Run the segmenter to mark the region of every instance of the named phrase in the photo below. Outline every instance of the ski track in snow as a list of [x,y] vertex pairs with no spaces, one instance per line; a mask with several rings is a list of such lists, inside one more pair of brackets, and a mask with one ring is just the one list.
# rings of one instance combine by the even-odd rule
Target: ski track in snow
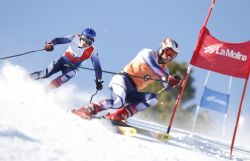
[[[68,85],[53,91],[45,91],[44,86],[49,82],[43,81],[33,81],[28,78],[26,72],[22,68],[7,63],[1,67],[0,72],[0,160],[3,161],[89,161],[149,161],[206,161],[229,160],[229,151],[228,146],[215,140],[207,139],[201,136],[196,135],[190,136],[184,131],[175,129],[172,133],[173,139],[167,142],[161,142],[153,138],[141,135],[134,137],[126,137],[112,132],[111,125],[105,124],[99,120],[92,120],[90,121],[81,119],[69,112],[70,108],[87,102],[91,94],[76,91],[76,88]],[[235,149],[233,160],[250,160],[250,152],[246,150]]]

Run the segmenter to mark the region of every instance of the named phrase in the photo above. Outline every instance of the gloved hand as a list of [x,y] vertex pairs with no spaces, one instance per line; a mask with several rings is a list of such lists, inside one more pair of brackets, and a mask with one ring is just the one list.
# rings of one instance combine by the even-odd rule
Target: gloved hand
[[178,75],[173,75],[175,76],[170,76],[168,77],[168,81],[169,85],[173,86],[173,87],[179,84],[181,79],[182,78]]
[[44,49],[49,52],[50,52],[54,50],[54,47],[52,43],[46,43]]
[[103,85],[101,84],[105,81],[97,80],[99,79],[95,80],[96,86],[97,91],[98,90],[102,90],[103,89]]

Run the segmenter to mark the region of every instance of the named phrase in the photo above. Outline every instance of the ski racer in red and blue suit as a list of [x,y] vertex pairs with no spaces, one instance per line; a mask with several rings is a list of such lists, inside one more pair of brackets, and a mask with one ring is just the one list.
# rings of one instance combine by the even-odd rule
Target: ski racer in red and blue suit
[[53,88],[57,88],[68,81],[75,76],[81,64],[86,60],[90,58],[92,62],[95,71],[95,75],[96,89],[99,90],[103,89],[102,82],[103,84],[102,77],[102,70],[99,59],[98,54],[93,44],[95,40],[96,34],[94,30],[90,28],[86,28],[82,33],[65,37],[59,37],[55,38],[49,42],[45,46],[45,51],[53,51],[55,45],[62,44],[69,44],[68,48],[63,55],[56,60],[51,63],[45,70],[35,72],[30,74],[31,78],[35,80],[47,78],[56,73],[60,71],[62,74],[55,79],[50,83],[49,87]]

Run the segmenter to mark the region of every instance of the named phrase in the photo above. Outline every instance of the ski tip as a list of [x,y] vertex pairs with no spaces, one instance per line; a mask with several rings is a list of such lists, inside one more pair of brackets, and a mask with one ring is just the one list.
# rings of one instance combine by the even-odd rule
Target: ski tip
[[164,141],[168,141],[170,138],[171,140],[171,138],[170,134],[167,133],[153,132],[151,133],[153,137],[159,140]]
[[117,130],[117,132],[123,135],[128,136],[136,136],[137,134],[137,130],[135,128],[131,127],[120,126],[116,126]]

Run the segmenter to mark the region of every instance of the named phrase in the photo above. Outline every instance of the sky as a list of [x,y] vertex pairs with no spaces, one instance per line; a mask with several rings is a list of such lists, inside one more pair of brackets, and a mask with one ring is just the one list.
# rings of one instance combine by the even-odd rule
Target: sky
[[[17,54],[28,51],[43,48],[45,42],[59,36],[65,36],[78,33],[87,27],[91,27],[95,29],[97,33],[95,45],[98,51],[103,70],[118,72],[143,48],[150,48],[154,50],[158,48],[161,41],[166,37],[171,37],[179,43],[180,49],[180,53],[176,59],[177,62],[185,62],[189,63],[196,43],[199,31],[204,21],[212,0],[205,0],[199,1],[191,0],[187,1],[177,0],[129,0],[125,1],[105,0],[107,1],[95,0],[90,1],[82,0],[68,0],[52,1],[47,0],[41,1],[28,0],[18,1],[9,0],[1,2],[0,11],[0,16],[1,24],[0,31],[1,57]],[[250,22],[247,20],[250,14],[249,9],[250,1],[242,0],[217,0],[214,9],[207,25],[213,35],[218,39],[229,42],[243,42],[249,40],[250,30]],[[49,53],[45,52],[40,52],[8,60],[13,64],[19,65],[29,72],[45,69],[50,63],[64,53],[68,45],[58,45],[53,52]],[[231,136],[234,125],[244,84],[244,80],[233,78],[228,117],[230,119],[228,127]],[[76,77],[71,80],[68,84],[75,84],[80,91],[95,93],[94,72],[81,70]],[[193,67],[194,85],[196,89],[195,99],[191,102],[198,104],[203,90],[203,84],[206,77],[207,71]],[[229,80],[228,76],[212,73],[207,86],[226,93],[228,86]],[[249,81],[242,109],[242,114],[246,125],[246,120],[250,121],[250,105],[249,101],[250,95]],[[107,87],[111,78],[110,74],[103,74],[104,85],[104,89],[99,93],[104,95],[108,93]],[[89,60],[83,65],[86,67],[92,67]],[[222,123],[223,117],[218,113],[218,121]],[[244,133],[247,126],[242,126],[239,130]]]
[[[72,100],[79,101],[80,96],[83,97],[88,93],[85,92],[77,93],[74,84],[65,86],[57,90],[46,91],[43,86],[48,82],[40,82],[27,79],[26,72],[19,66],[10,64],[6,64],[0,71],[0,89],[4,94],[0,93],[0,161],[7,161],[88,161],[92,160],[99,161],[163,161],[169,160],[174,161],[215,161],[220,160],[229,161],[229,149],[224,141],[195,134],[191,136],[185,131],[174,128],[171,133],[171,137],[167,142],[163,142],[156,139],[148,132],[143,131],[146,135],[138,131],[135,137],[124,136],[116,133],[114,127],[106,120],[102,119],[84,120],[70,112],[69,107],[73,104]],[[250,153],[249,149],[237,146],[233,152],[233,160],[237,161],[250,160]],[[134,119],[129,122],[145,127],[145,122],[139,121]],[[147,122],[147,128],[151,127],[152,123]],[[154,127],[158,128],[154,123]]]

